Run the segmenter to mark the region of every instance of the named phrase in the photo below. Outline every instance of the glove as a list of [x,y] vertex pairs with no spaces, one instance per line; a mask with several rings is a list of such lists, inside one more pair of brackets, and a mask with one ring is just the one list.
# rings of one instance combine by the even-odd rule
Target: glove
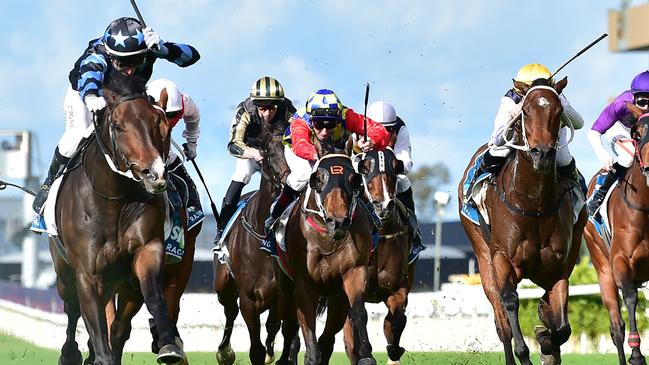
[[150,50],[161,55],[165,55],[168,53],[168,49],[162,43],[159,33],[155,31],[150,27],[143,28],[144,39],[147,46]]
[[97,96],[92,94],[88,94],[84,99],[86,106],[91,113],[95,113],[100,111],[105,108],[107,104],[105,98],[102,96]]
[[262,160],[263,156],[261,155],[259,150],[255,148],[246,148],[243,153],[243,157],[249,159],[253,158],[258,162]]
[[183,148],[185,156],[188,160],[192,160],[196,158],[197,156],[197,146],[196,142],[190,142],[183,144]]

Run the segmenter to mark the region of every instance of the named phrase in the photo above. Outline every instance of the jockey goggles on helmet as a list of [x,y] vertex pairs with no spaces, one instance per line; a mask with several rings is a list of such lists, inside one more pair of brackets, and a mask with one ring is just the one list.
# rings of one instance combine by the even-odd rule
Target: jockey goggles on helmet
[[340,109],[334,108],[319,108],[311,110],[311,117],[313,124],[316,129],[332,129],[336,127],[342,120],[341,116]]
[[644,93],[640,94],[636,94],[634,97],[634,104],[639,107],[645,109],[649,108],[649,93]]
[[146,57],[146,53],[141,53],[133,55],[125,56],[118,56],[112,55],[110,56],[114,66],[119,70],[121,69],[130,67],[135,68],[141,66],[144,62]]

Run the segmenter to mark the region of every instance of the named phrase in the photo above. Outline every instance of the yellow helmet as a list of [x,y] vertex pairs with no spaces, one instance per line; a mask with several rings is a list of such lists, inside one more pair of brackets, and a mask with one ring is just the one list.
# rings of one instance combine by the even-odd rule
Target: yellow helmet
[[250,97],[253,103],[258,106],[273,105],[278,105],[285,99],[283,86],[274,78],[266,76],[265,75],[253,83],[250,90]]
[[[553,80],[549,78],[551,78],[552,74],[549,69],[545,66],[541,64],[537,63],[533,63],[525,65],[519,69],[514,79],[516,81],[521,82],[529,86],[537,79],[543,78],[544,79],[549,79],[550,84],[553,84]],[[515,88],[519,92],[521,91]]]

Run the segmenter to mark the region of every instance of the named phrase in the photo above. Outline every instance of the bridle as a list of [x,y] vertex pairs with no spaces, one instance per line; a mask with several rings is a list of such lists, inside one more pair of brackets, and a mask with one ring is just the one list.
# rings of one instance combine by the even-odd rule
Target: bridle
[[[505,127],[505,131],[503,134],[503,138],[506,146],[525,152],[529,152],[531,150],[526,133],[525,114],[521,109],[521,112],[507,123]],[[553,87],[544,85],[538,85],[530,88],[521,101],[522,105],[524,105],[526,98],[535,90],[549,90],[559,98],[559,94]],[[559,145],[559,137],[552,148],[558,150],[565,147],[573,140],[575,133],[573,125],[568,125],[570,132],[570,138],[565,144]],[[515,141],[515,133],[510,133],[514,128],[520,119],[522,140],[523,138],[523,144],[517,144]],[[559,124],[559,131],[562,127],[561,122]]]

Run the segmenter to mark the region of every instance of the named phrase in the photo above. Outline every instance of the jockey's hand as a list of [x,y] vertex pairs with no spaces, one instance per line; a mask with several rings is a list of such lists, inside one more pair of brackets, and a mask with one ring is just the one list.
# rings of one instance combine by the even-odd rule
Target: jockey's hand
[[606,171],[610,171],[613,167],[615,161],[610,157],[604,163],[603,167],[602,168]]
[[192,160],[196,158],[197,156],[197,146],[196,142],[190,142],[183,144],[183,148],[185,156],[188,160]]
[[105,98],[102,96],[97,96],[92,94],[88,94],[84,99],[86,106],[91,113],[95,113],[100,111],[105,108],[107,104]]
[[367,141],[363,138],[365,137],[360,137],[357,142],[356,146],[364,152],[368,152],[374,148],[374,144],[370,137],[369,139],[368,137]]
[[144,40],[146,44],[149,49],[161,55],[165,55],[168,53],[168,49],[164,45],[158,32],[154,31],[151,27],[147,27],[143,29]]
[[263,157],[258,149],[254,148],[248,148],[244,150],[243,157],[249,159],[253,159],[257,162],[262,161]]

